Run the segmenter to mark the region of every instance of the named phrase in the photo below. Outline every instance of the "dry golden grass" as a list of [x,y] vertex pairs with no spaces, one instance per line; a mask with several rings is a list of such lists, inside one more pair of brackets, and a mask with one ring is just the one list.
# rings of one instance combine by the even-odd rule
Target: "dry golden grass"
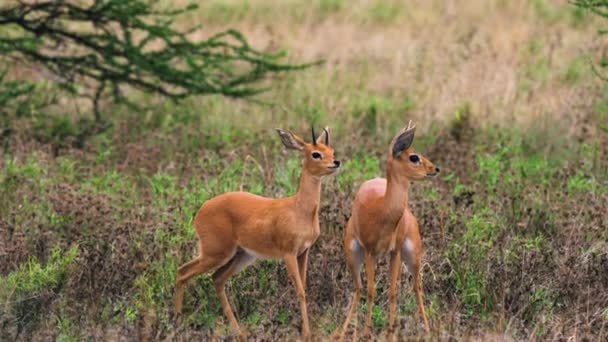
[[[293,81],[303,96],[313,96],[338,117],[344,117],[348,103],[363,95],[376,94],[397,99],[412,98],[416,106],[415,116],[427,125],[434,120],[449,120],[457,107],[466,102],[470,103],[475,119],[506,124],[528,124],[561,119],[566,127],[576,121],[577,109],[589,99],[579,95],[598,87],[584,56],[598,47],[596,19],[588,15],[583,16],[565,1],[491,1],[483,0],[461,1],[290,1],[209,1],[183,24],[203,23],[202,35],[232,27],[243,31],[254,46],[268,49],[285,48],[294,61],[327,60],[324,65],[299,75]],[[281,102],[281,92],[270,91],[267,95],[272,101]],[[566,80],[569,68],[574,68],[574,79]]]

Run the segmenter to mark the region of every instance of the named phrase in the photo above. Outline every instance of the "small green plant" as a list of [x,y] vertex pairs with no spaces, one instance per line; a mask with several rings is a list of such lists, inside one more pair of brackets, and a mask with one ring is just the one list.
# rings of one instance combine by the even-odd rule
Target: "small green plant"
[[261,321],[262,317],[261,313],[260,312],[256,310],[257,311],[254,311],[246,317],[245,321],[247,325],[255,326],[256,325]]
[[157,173],[148,179],[149,182],[154,194],[158,196],[160,195],[169,194],[175,192],[175,185],[176,181],[175,177],[167,174],[161,173]]
[[[218,307],[214,305],[210,305],[211,303],[205,298],[201,298],[202,305],[205,305],[202,310],[200,310],[194,313],[191,319],[193,323],[206,327],[212,327],[217,323],[215,322],[222,318],[218,314],[219,311],[217,311]],[[208,288],[209,291],[213,291],[211,285]]]
[[587,176],[581,172],[577,172],[574,176],[570,177],[567,182],[567,188],[569,192],[576,193],[582,193],[587,192],[592,190],[593,186],[593,181]]
[[287,326],[287,325],[289,322],[289,314],[286,312],[288,311],[280,310],[276,313],[275,320],[282,326]]
[[384,310],[385,309],[378,305],[374,305],[372,309],[372,320],[373,326],[378,328],[383,327],[386,323],[386,318]]
[[425,198],[428,200],[433,201],[438,199],[439,195],[439,194],[437,190],[438,189],[432,188],[427,192],[425,194]]
[[477,157],[477,161],[479,168],[477,174],[479,178],[485,181],[486,185],[490,188],[492,188],[496,186],[502,174],[503,174],[504,160],[506,153],[508,152],[506,148],[502,148],[493,154],[487,155],[481,155]]
[[482,209],[465,222],[466,230],[463,236],[452,242],[447,251],[448,258],[451,260],[454,268],[455,285],[464,308],[467,315],[480,314],[485,315],[493,307],[493,299],[487,287],[488,282],[486,272],[483,267],[489,252],[493,246],[499,229],[496,214],[487,209]]
[[63,158],[58,158],[58,163],[57,168],[59,173],[69,181],[74,180],[75,177],[77,173],[77,170],[76,170],[78,162],[75,160],[71,159],[67,157],[61,157]]
[[131,324],[135,323],[138,317],[138,309],[132,306],[129,306],[125,308],[124,317],[126,322]]
[[113,197],[119,197],[120,194],[135,192],[135,185],[132,179],[123,175],[114,169],[109,169],[108,171],[95,175],[85,180],[82,184],[82,189],[86,191],[91,191],[95,193],[103,193]]
[[96,162],[99,163],[106,161],[110,156],[112,151],[110,148],[103,148],[99,150],[96,156]]
[[78,245],[73,245],[68,249],[63,251],[58,247],[54,248],[47,263],[43,265],[36,260],[31,258],[24,264],[16,270],[4,277],[0,277],[0,301],[5,302],[12,301],[16,298],[21,298],[45,291],[52,291],[60,285],[62,280],[68,269],[74,262],[78,254]]

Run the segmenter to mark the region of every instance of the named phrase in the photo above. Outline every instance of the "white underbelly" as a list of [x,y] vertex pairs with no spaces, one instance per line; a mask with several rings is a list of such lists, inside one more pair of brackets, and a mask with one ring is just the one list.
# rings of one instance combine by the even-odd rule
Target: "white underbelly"
[[278,259],[277,257],[266,255],[259,253],[251,249],[245,248],[246,247],[241,247],[246,253],[250,255],[256,259],[261,260],[267,260]]

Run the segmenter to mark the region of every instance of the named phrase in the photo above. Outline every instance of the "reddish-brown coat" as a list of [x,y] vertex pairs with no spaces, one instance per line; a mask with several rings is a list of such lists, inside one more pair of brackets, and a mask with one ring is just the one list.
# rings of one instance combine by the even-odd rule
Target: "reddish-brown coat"
[[302,332],[304,339],[310,339],[310,333],[305,292],[305,286],[308,250],[320,235],[318,215],[322,177],[333,173],[340,167],[340,162],[334,159],[334,151],[329,145],[329,130],[327,127],[314,144],[307,144],[302,139],[290,132],[277,130],[285,146],[302,152],[303,159],[302,170],[298,191],[294,196],[280,199],[271,199],[244,192],[229,192],[210,199],[203,204],[194,218],[193,225],[198,237],[200,255],[178,269],[176,277],[175,312],[178,317],[181,313],[185,283],[192,277],[211,270],[215,270],[212,277],[224,312],[233,330],[240,335],[241,340],[245,340],[246,336],[240,329],[224,291],[224,286],[228,278],[242,269],[258,258],[279,258],[284,260],[291,279],[296,289],[300,303],[303,323]]
[[[428,331],[428,324],[424,310],[420,282],[420,270],[422,251],[422,244],[417,221],[408,206],[408,189],[411,181],[424,179],[436,175],[439,170],[426,158],[418,154],[410,147],[415,127],[409,126],[396,136],[391,145],[386,167],[386,178],[376,178],[363,183],[357,193],[353,203],[352,214],[345,229],[344,246],[348,266],[353,278],[354,288],[351,306],[339,335],[342,339],[356,310],[360,291],[362,287],[360,276],[361,266],[365,264],[368,286],[368,301],[365,334],[371,334],[371,317],[374,293],[374,271],[377,257],[389,253],[391,257],[390,268],[389,311],[389,334],[393,334],[394,326],[397,284],[401,261],[405,262],[413,276],[413,286],[426,330]],[[394,146],[399,137],[411,134],[409,144],[403,145],[404,149],[395,151]],[[409,159],[412,154],[418,156],[420,162],[413,162]]]

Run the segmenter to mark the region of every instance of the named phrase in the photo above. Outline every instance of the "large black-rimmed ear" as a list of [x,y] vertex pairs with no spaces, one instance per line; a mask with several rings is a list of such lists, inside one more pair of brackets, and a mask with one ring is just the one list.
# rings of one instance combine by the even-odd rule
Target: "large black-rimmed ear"
[[397,134],[393,140],[392,147],[391,149],[393,158],[397,158],[401,152],[409,148],[413,143],[416,125],[410,120],[407,127],[402,130],[399,134]]
[[330,128],[326,126],[323,130],[323,131],[316,140],[316,143],[322,143],[328,146],[329,146],[330,140]]
[[276,130],[279,135],[284,146],[291,149],[300,150],[304,150],[305,141],[293,133],[289,131],[281,130],[283,129],[276,128]]

